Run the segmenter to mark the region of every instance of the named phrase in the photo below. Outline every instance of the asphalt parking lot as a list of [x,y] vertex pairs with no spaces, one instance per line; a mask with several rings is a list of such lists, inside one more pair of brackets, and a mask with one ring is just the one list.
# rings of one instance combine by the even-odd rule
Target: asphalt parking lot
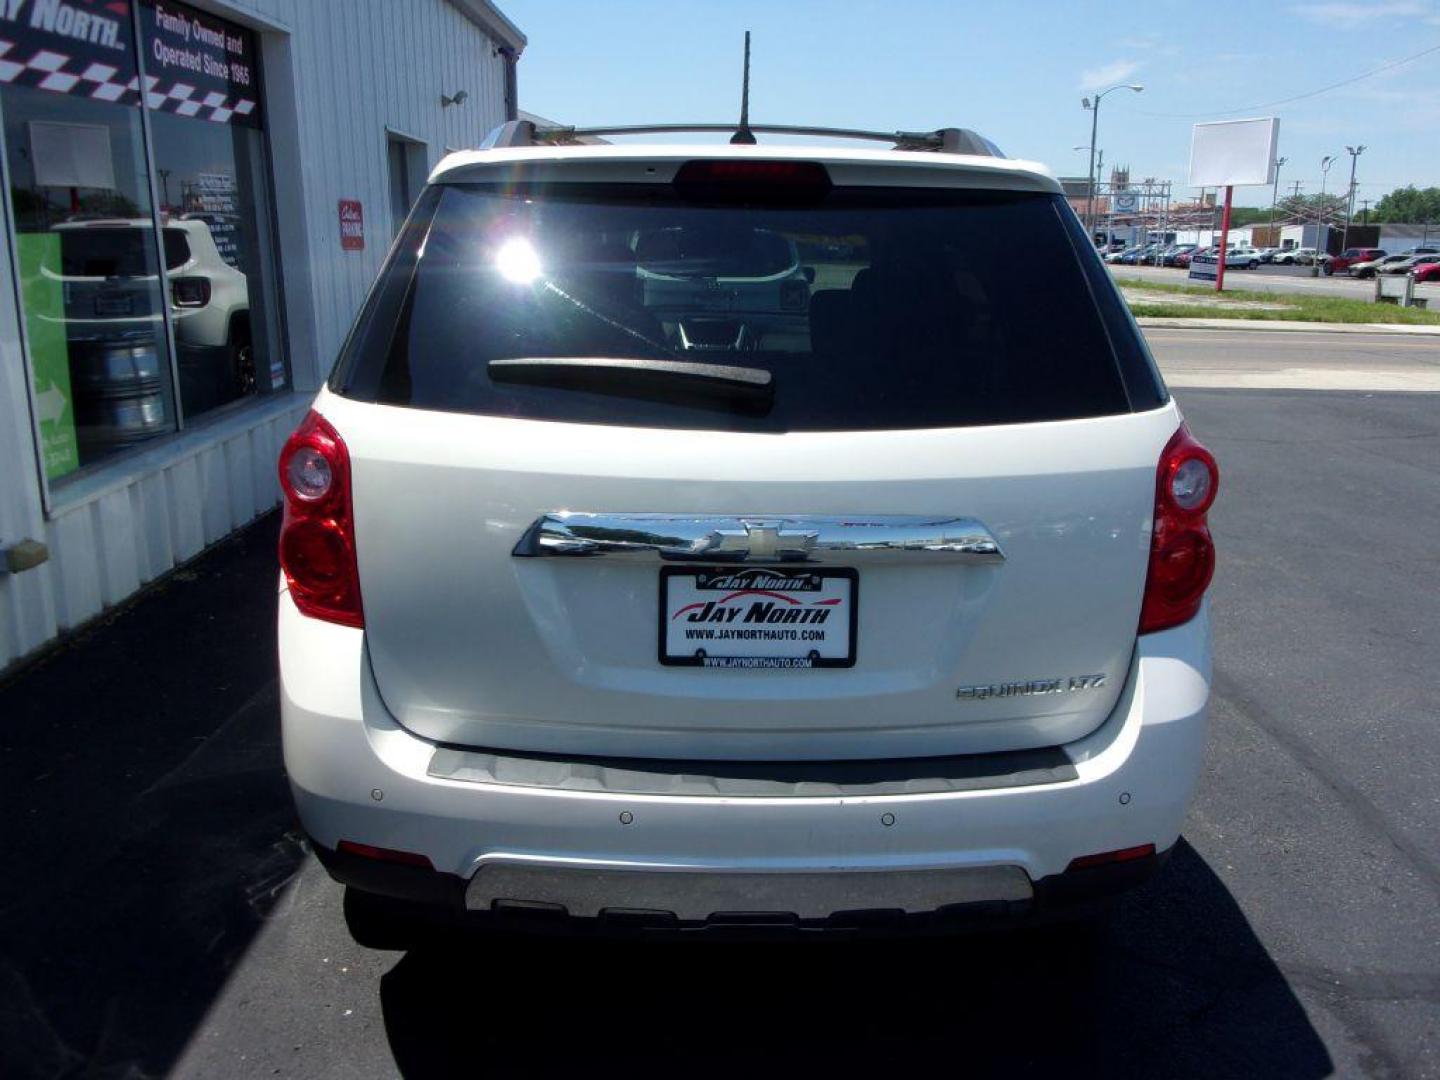
[[6,1077],[600,1075],[935,1072],[974,1076],[1440,1077],[1440,709],[1433,689],[1440,648],[1440,401],[1432,393],[1195,387],[1183,377],[1209,347],[1153,334],[1193,428],[1221,460],[1222,496],[1212,516],[1222,559],[1215,587],[1215,693],[1206,770],[1181,843],[1166,871],[1097,926],[918,941],[605,942],[497,937],[446,939],[404,953],[371,951],[351,943],[341,917],[341,894],[307,853],[291,812],[279,755],[273,649],[275,517],[258,523],[0,686],[0,779],[7,871],[0,879],[0,1074]]

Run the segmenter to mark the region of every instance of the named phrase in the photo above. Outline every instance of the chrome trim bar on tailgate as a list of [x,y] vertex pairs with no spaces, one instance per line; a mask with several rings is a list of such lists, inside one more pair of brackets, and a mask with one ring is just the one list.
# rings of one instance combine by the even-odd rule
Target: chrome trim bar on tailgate
[[848,564],[903,558],[983,564],[1000,563],[1005,557],[996,539],[982,523],[971,518],[916,515],[886,515],[850,517],[817,515],[743,516],[668,515],[649,513],[610,513],[557,512],[544,515],[530,527],[512,552],[516,557],[614,557],[690,561],[840,562]]

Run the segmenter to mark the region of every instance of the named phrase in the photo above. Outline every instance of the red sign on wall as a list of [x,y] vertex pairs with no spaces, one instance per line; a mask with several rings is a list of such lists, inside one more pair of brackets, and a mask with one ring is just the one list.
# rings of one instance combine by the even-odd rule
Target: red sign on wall
[[338,216],[342,250],[351,251],[364,250],[364,235],[363,209],[360,200],[343,199],[338,202]]

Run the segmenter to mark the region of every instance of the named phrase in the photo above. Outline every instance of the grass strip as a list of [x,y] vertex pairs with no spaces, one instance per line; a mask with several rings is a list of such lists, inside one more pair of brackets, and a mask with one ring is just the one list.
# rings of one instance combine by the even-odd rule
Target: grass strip
[[[1207,318],[1361,324],[1370,323],[1420,325],[1440,325],[1440,311],[1404,307],[1349,298],[1228,289],[1219,295],[1211,288],[1144,282],[1129,278],[1117,278],[1117,283],[1147,292],[1176,295],[1175,303],[1157,303],[1146,300],[1129,302],[1132,313],[1138,317]],[[1282,305],[1280,309],[1260,309],[1190,304],[1183,303],[1186,296],[1214,298],[1218,295],[1230,300]]]

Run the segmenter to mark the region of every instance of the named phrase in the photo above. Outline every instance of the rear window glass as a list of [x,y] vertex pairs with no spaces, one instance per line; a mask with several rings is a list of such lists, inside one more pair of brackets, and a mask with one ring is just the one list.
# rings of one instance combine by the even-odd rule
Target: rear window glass
[[542,420],[742,431],[796,431],[924,428],[1065,419],[1119,413],[1132,408],[1111,335],[1135,331],[1099,307],[1116,302],[1083,267],[1061,197],[1040,193],[834,188],[812,205],[693,204],[663,185],[511,187],[448,185],[441,188],[416,258],[397,258],[376,292],[331,382],[336,391],[385,404]]
[[191,259],[191,254],[186,235],[182,229],[163,229],[163,238],[167,270],[175,270]]
[[[154,276],[152,242],[153,233],[146,227],[105,226],[60,229],[62,270],[66,276],[111,278]],[[174,270],[190,259],[188,242],[182,229],[167,229],[162,231],[167,269]]]

